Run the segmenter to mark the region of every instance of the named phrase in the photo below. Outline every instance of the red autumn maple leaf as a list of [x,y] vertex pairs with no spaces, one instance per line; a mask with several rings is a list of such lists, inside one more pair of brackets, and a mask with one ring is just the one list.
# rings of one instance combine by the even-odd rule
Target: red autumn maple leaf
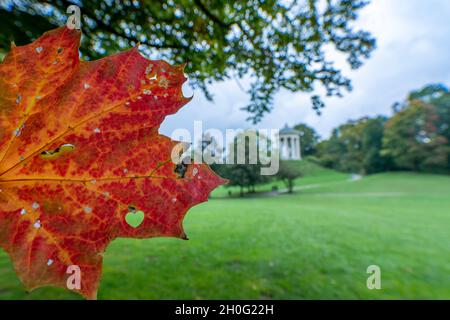
[[[36,41],[26,46],[13,47],[0,66],[0,246],[9,254],[16,272],[26,287],[31,290],[44,285],[66,287],[68,266],[79,266],[81,273],[81,287],[78,293],[95,300],[101,275],[102,255],[109,243],[117,237],[146,238],[164,236],[186,238],[181,222],[189,208],[207,200],[208,194],[219,185],[225,182],[204,164],[176,165],[171,160],[171,152],[177,143],[158,133],[159,125],[167,115],[175,113],[190,100],[183,96],[181,87],[185,80],[182,66],[172,66],[163,61],[150,61],[141,56],[136,48],[92,62],[79,61],[78,50],[81,32],[63,27],[46,33]],[[141,221],[127,221],[130,215],[142,216]]]

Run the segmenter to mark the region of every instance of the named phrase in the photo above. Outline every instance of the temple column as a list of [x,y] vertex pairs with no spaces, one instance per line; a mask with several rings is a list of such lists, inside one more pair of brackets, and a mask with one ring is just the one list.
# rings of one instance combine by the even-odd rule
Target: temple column
[[286,156],[284,154],[285,150],[284,152],[285,146],[285,139],[286,138],[282,137],[280,139],[280,144],[279,148],[280,156],[282,159]]
[[296,159],[300,160],[301,159],[300,154],[300,140],[298,136],[296,136]]
[[292,143],[292,159],[296,159],[296,141],[294,135],[291,139]]

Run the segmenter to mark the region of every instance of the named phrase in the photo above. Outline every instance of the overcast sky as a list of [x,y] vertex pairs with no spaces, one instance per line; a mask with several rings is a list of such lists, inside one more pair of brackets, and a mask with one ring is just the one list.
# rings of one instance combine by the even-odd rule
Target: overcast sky
[[[317,116],[311,108],[308,96],[301,93],[280,92],[275,96],[274,110],[263,119],[256,127],[261,128],[282,128],[285,123],[292,125],[302,122],[314,127],[324,139],[329,136],[333,128],[351,119],[381,114],[390,115],[393,102],[402,101],[410,90],[420,88],[429,83],[441,82],[450,85],[450,0],[372,0],[371,4],[366,7],[361,13],[358,25],[372,33],[377,39],[377,48],[363,67],[356,71],[344,69],[353,81],[354,90],[341,98],[326,99],[327,106],[321,116]],[[213,85],[214,102],[208,102],[200,91],[193,92],[188,86],[184,93],[189,96],[194,94],[194,99],[175,115],[167,117],[161,128],[160,132],[169,136],[176,128],[185,128],[192,131],[194,120],[202,120],[204,128],[217,128],[221,130],[254,127],[245,121],[247,114],[239,109],[248,103],[248,96],[234,80]],[[345,66],[344,61],[337,55],[338,66]],[[248,88],[246,81],[240,84]]]

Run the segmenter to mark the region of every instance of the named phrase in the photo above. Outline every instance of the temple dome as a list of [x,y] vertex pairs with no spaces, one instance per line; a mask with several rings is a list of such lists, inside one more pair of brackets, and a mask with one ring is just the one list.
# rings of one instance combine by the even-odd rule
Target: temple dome
[[300,135],[300,131],[296,130],[293,128],[291,128],[286,124],[284,128],[279,131],[279,134],[282,135]]

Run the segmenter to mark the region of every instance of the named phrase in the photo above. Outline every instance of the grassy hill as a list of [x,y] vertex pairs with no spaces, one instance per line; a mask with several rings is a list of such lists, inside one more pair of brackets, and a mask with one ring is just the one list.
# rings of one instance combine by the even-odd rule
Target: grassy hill
[[[351,175],[325,168],[313,162],[304,160],[302,161],[290,161],[297,166],[303,174],[303,177],[296,179],[295,184],[298,187],[314,185],[320,183],[326,183],[343,181],[349,179]],[[228,195],[230,191],[232,196],[239,196],[239,187],[233,186],[223,186],[213,191],[212,198],[229,196]],[[255,186],[256,192],[266,192],[271,191],[273,186],[277,186],[280,191],[287,187],[280,181],[278,181],[274,178],[273,180],[267,183]]]
[[[348,176],[317,168],[317,172],[298,181],[300,188],[293,195],[247,198],[217,198],[192,209],[185,220],[185,228],[191,240],[185,241],[174,239],[151,239],[145,240],[119,239],[113,242],[105,254],[104,272],[99,295],[100,299],[364,299],[450,299],[450,266],[448,259],[450,255],[450,177],[444,176],[401,173],[376,175],[357,181],[349,181]],[[40,299],[49,298],[68,299],[79,297],[60,289],[43,288],[27,294],[17,279],[4,252],[0,256],[0,299]],[[368,290],[366,286],[366,268],[373,263],[381,267],[382,290]]]

